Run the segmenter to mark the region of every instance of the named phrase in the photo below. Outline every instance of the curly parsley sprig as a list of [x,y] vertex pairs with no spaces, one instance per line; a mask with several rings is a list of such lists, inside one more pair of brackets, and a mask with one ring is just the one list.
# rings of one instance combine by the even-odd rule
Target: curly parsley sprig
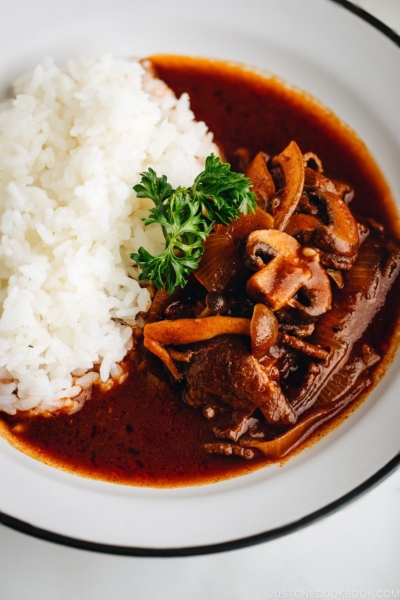
[[150,216],[142,221],[147,225],[154,223],[161,225],[166,242],[165,251],[154,257],[142,247],[130,256],[140,267],[142,271],[138,280],[147,280],[160,289],[164,288],[170,295],[177,286],[183,287],[189,274],[197,268],[204,251],[203,242],[212,230],[214,224],[228,225],[231,221],[237,219],[241,213],[255,212],[256,204],[256,197],[250,189],[250,181],[244,175],[232,172],[228,163],[222,163],[213,153],[207,157],[204,170],[196,178],[192,186],[187,188],[179,187],[175,189],[169,184],[165,175],[158,177],[152,168],[141,174],[141,182],[133,188],[139,198],[150,198],[156,206],[150,209]]

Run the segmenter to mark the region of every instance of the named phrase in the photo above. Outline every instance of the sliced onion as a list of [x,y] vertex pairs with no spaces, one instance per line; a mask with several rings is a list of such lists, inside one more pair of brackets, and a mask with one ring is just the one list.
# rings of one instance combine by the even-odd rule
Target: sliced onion
[[[268,457],[275,460],[283,457],[297,447],[311,435],[314,431],[341,411],[355,399],[371,382],[369,375],[365,370],[365,365],[361,365],[360,361],[356,359],[352,364],[341,369],[336,375],[336,381],[335,390],[331,387],[318,402],[318,406],[314,407],[309,413],[296,423],[291,429],[275,439],[266,441],[247,437],[239,441],[243,447],[255,447]],[[354,365],[354,375],[352,370]],[[365,372],[359,377],[363,371]]]
[[346,276],[345,284],[342,290],[338,290],[333,307],[320,318],[310,339],[310,343],[332,350],[330,356],[314,378],[304,394],[294,400],[297,414],[300,414],[311,407],[329,381],[334,382],[333,376],[347,363],[355,342],[361,337],[377,313],[383,305],[387,294],[400,270],[400,252],[394,253],[387,252],[382,241],[371,236],[363,243],[353,268]]
[[244,269],[243,262],[231,238],[226,235],[222,235],[217,233],[213,233],[207,237],[204,243],[204,253],[198,268],[194,271],[194,275],[199,282],[206,288],[208,292],[223,292],[231,282],[241,276]]
[[290,428],[290,430],[278,437],[272,440],[264,441],[254,438],[248,438],[240,440],[240,445],[244,447],[255,447],[263,453],[267,457],[273,459],[278,459],[283,457],[299,445],[306,439],[320,426],[325,422],[337,414],[344,407],[342,405],[334,407],[317,409],[308,415],[299,422]]
[[228,226],[218,225],[215,231],[220,234],[224,234],[230,236],[233,240],[238,241],[245,238],[252,232],[258,230],[268,230],[273,228],[274,220],[272,216],[264,210],[258,207],[254,213],[250,213],[246,215],[242,214],[235,220],[231,222]]

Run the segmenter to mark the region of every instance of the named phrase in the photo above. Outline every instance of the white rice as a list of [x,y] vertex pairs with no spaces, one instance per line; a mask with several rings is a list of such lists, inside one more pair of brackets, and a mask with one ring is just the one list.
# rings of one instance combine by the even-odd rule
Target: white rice
[[70,61],[65,68],[58,68],[50,57],[15,82],[15,97],[0,104],[0,409],[12,415],[18,410],[50,411],[65,407],[72,412],[82,405],[83,389],[99,377],[104,382],[121,371],[117,366],[132,346],[132,326],[138,313],[147,309],[150,301],[147,290],[140,288],[129,254],[142,245],[154,254],[163,249],[163,238],[157,225],[145,229],[141,220],[152,202],[138,199],[131,187],[140,181],[140,173],[150,166],[159,174],[165,174],[173,185],[189,185],[203,168],[206,155],[217,151],[204,123],[195,122],[187,94],[177,99],[163,83],[151,77],[137,61],[116,59],[107,55],[99,60]]

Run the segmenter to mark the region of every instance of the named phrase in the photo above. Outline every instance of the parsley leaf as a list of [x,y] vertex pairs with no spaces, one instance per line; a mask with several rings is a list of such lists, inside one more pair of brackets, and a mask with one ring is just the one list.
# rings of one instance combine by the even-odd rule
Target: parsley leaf
[[165,175],[158,177],[152,168],[141,174],[141,183],[133,187],[139,198],[150,198],[156,206],[150,209],[149,217],[143,220],[146,226],[155,223],[161,225],[166,242],[165,251],[154,257],[142,247],[130,256],[142,270],[138,280],[147,280],[152,283],[159,289],[165,288],[170,295],[177,286],[183,287],[186,283],[186,277],[197,268],[204,251],[203,242],[210,233],[215,223],[228,224],[242,213],[254,212],[256,205],[256,198],[250,189],[250,180],[243,175],[231,172],[229,163],[222,163],[219,158],[212,154],[206,160],[204,171],[197,176],[192,186],[188,188],[179,187],[175,189],[169,184]]
[[237,219],[240,213],[254,212],[256,205],[254,194],[250,190],[250,180],[241,174],[232,172],[228,163],[222,163],[219,158],[212,154],[206,158],[205,170],[197,176],[192,187],[188,189],[188,193],[192,196],[194,200],[198,200],[204,208],[209,219],[216,223],[227,225],[233,220]]
[[133,187],[136,193],[138,198],[151,198],[157,206],[161,206],[164,200],[171,196],[174,191],[172,187],[167,181],[167,178],[164,174],[162,177],[158,177],[153,169],[149,168],[148,171],[141,174],[141,183]]

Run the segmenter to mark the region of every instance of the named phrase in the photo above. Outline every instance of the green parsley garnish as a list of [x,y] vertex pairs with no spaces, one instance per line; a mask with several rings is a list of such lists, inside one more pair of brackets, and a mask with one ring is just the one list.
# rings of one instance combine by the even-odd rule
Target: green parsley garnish
[[251,182],[244,175],[232,172],[228,163],[222,163],[219,157],[212,154],[207,157],[204,170],[196,178],[192,186],[187,188],[179,187],[175,189],[169,184],[165,175],[158,177],[152,168],[141,174],[141,183],[133,187],[139,198],[150,198],[156,206],[150,209],[150,216],[142,221],[147,225],[154,223],[160,224],[166,241],[165,250],[157,256],[153,256],[142,247],[130,256],[142,269],[139,280],[146,280],[152,283],[159,289],[165,289],[170,295],[177,286],[183,287],[186,283],[186,277],[197,268],[204,251],[203,242],[212,230],[214,224],[228,225],[232,220],[236,220],[241,213],[255,212],[256,204],[256,196],[250,189]]

